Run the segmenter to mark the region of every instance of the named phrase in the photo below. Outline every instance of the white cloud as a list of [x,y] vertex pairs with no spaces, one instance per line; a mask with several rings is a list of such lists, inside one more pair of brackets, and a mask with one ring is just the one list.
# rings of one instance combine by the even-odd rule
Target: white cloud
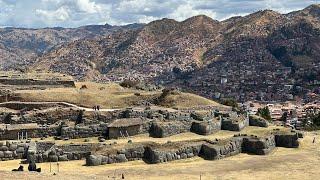
[[88,13],[97,13],[101,11],[101,7],[94,2],[92,2],[89,0],[77,0],[77,4],[80,10],[81,10]]
[[138,22],[145,23],[166,17],[175,19],[181,21],[192,16],[203,14],[219,20],[222,20],[235,15],[245,15],[261,9],[272,9],[283,13],[287,13],[293,10],[301,9],[316,2],[315,0],[0,0],[0,26],[38,27],[52,26],[75,27],[90,24],[101,24],[105,23],[116,24],[125,24]]
[[182,21],[192,16],[201,15],[206,15],[214,19],[216,18],[216,12],[208,10],[194,9],[194,8],[191,4],[187,3],[188,4],[183,4],[179,6],[178,7],[177,9],[167,16],[170,18],[177,19],[175,20]]
[[36,15],[38,15],[45,20],[47,20],[51,22],[56,21],[65,21],[69,19],[70,17],[68,8],[63,6],[56,10],[52,11],[48,11],[40,9],[37,9],[36,11]]

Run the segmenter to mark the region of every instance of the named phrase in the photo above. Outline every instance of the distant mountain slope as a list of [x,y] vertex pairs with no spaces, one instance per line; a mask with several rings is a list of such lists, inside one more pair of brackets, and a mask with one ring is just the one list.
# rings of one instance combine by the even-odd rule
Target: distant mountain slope
[[170,19],[165,19],[154,21],[140,28],[122,28],[105,36],[84,40],[79,40],[61,45],[39,57],[35,63],[31,66],[30,70],[43,70],[67,73],[79,79],[87,79],[99,81],[120,80],[127,78],[145,80],[172,86],[178,86],[210,98],[221,98],[230,97],[240,100],[291,100],[296,96],[303,96],[310,92],[320,92],[320,54],[319,23],[320,5],[312,5],[302,10],[286,14],[282,14],[269,10],[261,11],[242,17],[235,17],[220,22],[203,15],[193,17],[181,22]]
[[7,27],[9,28],[0,28],[0,48],[1,54],[0,58],[1,66],[0,68],[5,70],[8,69],[17,69],[21,68],[21,65],[27,65],[31,63],[38,57],[54,48],[58,45],[65,43],[69,43],[76,40],[83,39],[91,39],[107,35],[111,33],[120,29],[132,29],[139,28],[143,25],[139,24],[135,24],[121,27],[119,26],[112,26],[107,24],[105,25],[93,25],[85,26],[77,28],[51,28],[37,29],[15,28]]
[[[169,19],[164,19],[152,22],[148,24],[141,29],[135,30],[125,30],[114,33],[109,36],[101,38],[97,40],[76,42],[66,45],[41,57],[35,67],[38,69],[47,69],[71,74],[79,78],[85,78],[90,77],[93,71],[102,74],[101,78],[105,75],[111,80],[115,74],[126,74],[123,76],[133,76],[136,78],[152,78],[166,72],[170,71],[177,65],[184,71],[193,69],[202,66],[202,55],[211,44],[215,44],[216,38],[219,39],[219,31],[222,27],[219,22],[205,16],[197,16],[181,22]],[[63,64],[66,62],[73,64],[72,68],[67,69]],[[84,70],[79,73],[79,68]]]

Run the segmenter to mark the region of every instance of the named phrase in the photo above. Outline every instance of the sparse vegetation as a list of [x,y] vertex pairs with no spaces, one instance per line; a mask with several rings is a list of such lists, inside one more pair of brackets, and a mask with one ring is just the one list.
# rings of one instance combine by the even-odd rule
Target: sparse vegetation
[[126,79],[125,81],[124,79],[124,81],[120,83],[120,86],[127,88],[131,88],[137,86],[140,82],[139,81]]
[[265,108],[259,108],[257,114],[259,116],[260,116],[269,121],[271,120],[271,116],[270,111],[268,107],[263,107]]
[[83,123],[83,114],[84,114],[82,110],[80,110],[76,120],[76,124],[79,124]]
[[7,114],[4,119],[4,123],[7,124],[11,124],[12,117],[12,113],[11,112]]
[[234,107],[232,108],[237,108],[238,110],[239,107],[237,101],[235,99],[227,98],[225,99],[223,99],[219,102],[224,105]]

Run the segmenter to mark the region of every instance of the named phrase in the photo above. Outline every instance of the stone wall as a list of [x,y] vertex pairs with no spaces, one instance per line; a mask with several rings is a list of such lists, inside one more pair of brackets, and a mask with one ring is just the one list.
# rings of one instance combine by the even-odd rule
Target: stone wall
[[107,130],[107,124],[101,123],[101,124],[86,126],[81,125],[77,125],[73,127],[62,127],[61,130],[61,137],[64,138],[68,138],[73,139],[82,138],[93,137],[106,136]]
[[238,154],[242,152],[242,144],[243,140],[240,136],[239,138],[233,138],[229,140],[225,141],[207,142],[202,145],[200,153],[200,156],[207,160],[215,160],[220,159]]
[[298,134],[296,133],[286,134],[278,133],[280,134],[275,134],[275,142],[277,147],[296,148],[299,147]]
[[115,139],[125,137],[137,135],[142,133],[142,126],[140,125],[133,125],[135,126],[121,127],[108,127],[108,138],[111,139]]
[[75,87],[75,85],[74,81],[70,80],[47,80],[29,79],[17,79],[11,78],[13,79],[5,78],[0,78],[0,83],[6,85],[12,85],[29,86],[41,86],[48,87],[46,86],[63,87]]
[[240,116],[236,118],[234,116],[233,118],[227,117],[223,117],[222,120],[222,130],[236,131],[240,131],[244,128],[248,126],[249,126],[249,119],[245,117],[242,115],[240,115]]
[[164,122],[156,121],[152,123],[149,130],[149,135],[152,137],[161,138],[171,136],[177,134],[183,133],[185,132],[189,132],[190,130],[191,125],[190,122],[186,122],[176,121]]
[[22,124],[22,128],[20,129],[11,129],[13,130],[0,129],[0,140],[17,140],[18,138],[18,132],[22,132],[27,133],[27,137],[30,138],[38,138],[52,136],[56,136],[58,132],[58,128],[57,126],[53,126],[45,127],[41,126],[33,128],[24,129]]
[[258,155],[265,155],[271,152],[276,146],[275,140],[275,136],[274,135],[270,135],[262,138],[260,138],[252,136],[247,137],[243,137],[242,150],[242,152]]
[[27,143],[22,143],[10,141],[6,141],[5,143],[1,142],[0,143],[0,160],[3,161],[11,160],[16,159],[21,159],[26,157],[26,152],[28,148],[29,144]]
[[54,108],[50,108],[42,110],[36,110],[29,112],[26,113],[21,116],[20,117],[19,121],[15,122],[15,123],[19,124],[26,123],[48,124],[53,124],[59,121],[66,121],[71,120],[75,121],[77,117],[79,114],[79,110],[75,108],[70,108],[52,107]]
[[86,165],[89,166],[95,166],[107,164],[120,163],[130,161],[139,160],[143,158],[144,156],[145,149],[144,149],[143,145],[134,145],[136,146],[122,148],[121,150],[114,152],[106,152],[101,154],[95,155],[91,155],[86,157]]
[[119,118],[141,118],[141,117],[145,118],[162,120],[164,119],[168,120],[179,121],[187,121],[192,120],[191,114],[190,112],[176,111],[172,111],[157,109],[150,109],[146,108],[144,109],[128,108],[121,113],[119,114]]
[[167,162],[177,160],[189,158],[191,158],[198,155],[200,151],[202,144],[202,142],[195,142],[193,143],[180,144],[178,143],[169,143],[162,145],[150,145],[145,147],[144,160],[148,163],[154,164],[159,163]]
[[97,152],[93,155],[86,157],[86,164],[90,166],[94,166],[98,165],[124,162],[132,160],[142,159],[146,162],[152,164],[160,163],[183,159],[199,156],[207,160],[216,160],[236,155],[240,153],[245,153],[259,155],[265,155],[269,153],[277,146],[284,147],[285,144],[287,147],[299,147],[297,146],[292,146],[290,143],[278,144],[276,142],[276,137],[280,137],[283,138],[281,142],[291,142],[292,136],[269,135],[262,137],[242,135],[237,135],[229,139],[210,141],[212,140],[196,140],[192,141],[170,142],[165,143],[165,144],[149,143],[130,145],[135,147],[134,148],[126,146],[114,147],[108,147],[106,152]]
[[73,160],[79,160],[89,156],[91,153],[97,149],[97,145],[95,144],[91,144],[63,145],[58,146],[51,142],[42,142],[40,143],[34,143],[34,145],[29,146],[28,152],[27,155],[27,162],[29,162],[33,159],[36,163],[49,162],[68,161]]
[[219,120],[214,119],[210,121],[194,121],[192,124],[191,128],[191,132],[193,132],[200,135],[209,135],[214,133],[215,132],[219,132],[217,131],[221,130],[221,121]]

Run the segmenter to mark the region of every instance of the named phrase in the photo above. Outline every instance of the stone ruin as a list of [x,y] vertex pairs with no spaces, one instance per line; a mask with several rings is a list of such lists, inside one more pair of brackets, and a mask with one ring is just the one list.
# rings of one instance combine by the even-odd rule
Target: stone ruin
[[74,88],[75,87],[75,83],[72,77],[70,76],[65,75],[56,73],[28,73],[10,72],[6,71],[6,72],[1,71],[0,74],[0,88],[3,89],[40,89],[53,88],[66,87],[70,87]]
[[221,128],[224,130],[235,131],[240,131],[245,128],[245,127],[249,125],[249,118],[242,114],[240,114],[240,115],[234,112],[230,112],[232,113],[227,114],[222,117],[223,116],[219,116],[222,118],[222,124]]
[[[281,132],[275,131],[274,133],[261,137],[244,135],[240,134],[228,139],[218,140],[219,139],[211,140],[197,140],[173,142],[168,142],[164,144],[158,144],[153,142],[135,143],[128,144],[124,146],[108,146],[101,150],[99,150],[86,157],[86,166],[94,166],[107,164],[120,163],[130,161],[139,160],[141,159],[148,163],[153,164],[168,162],[176,160],[191,158],[197,156],[199,156],[207,160],[217,160],[243,153],[258,155],[268,155],[276,147],[298,148],[299,144],[297,132]],[[276,141],[280,139],[286,139],[286,141]]]
[[[116,110],[108,112],[98,112],[84,111],[81,117],[81,124],[77,120],[81,113],[79,109],[68,104],[64,103],[43,103],[43,106],[39,103],[8,102],[0,105],[4,111],[0,114],[0,140],[16,140],[19,133],[27,133],[29,138],[44,138],[52,136],[62,139],[72,139],[94,137],[102,137],[109,139],[125,138],[139,134],[149,133],[150,137],[156,137],[160,138],[174,135],[186,132],[192,132],[201,135],[209,135],[220,130],[240,131],[245,127],[249,125],[249,119],[247,116],[233,112],[219,112],[213,109],[209,110],[178,110],[154,106],[144,107],[138,107]],[[259,124],[251,123],[251,125],[262,126]]]
[[209,135],[219,131],[220,129],[221,131],[221,126],[222,124],[221,119],[212,119],[214,120],[206,121],[194,121],[192,124],[191,128],[191,132],[193,132],[200,135]]
[[[290,133],[277,130],[273,131],[270,135],[262,137],[240,135],[224,140],[210,140],[206,139],[180,142],[171,142],[160,144],[148,142],[140,143],[129,143],[125,145],[98,143],[73,144],[59,145],[52,142],[30,142],[29,138],[44,138],[52,136],[58,139],[66,140],[80,138],[96,137],[109,139],[126,138],[140,134],[148,133],[152,137],[162,138],[186,132],[192,132],[204,136],[212,134],[221,130],[240,131],[248,125],[261,126],[265,128],[263,120],[259,119],[258,123],[251,122],[247,116],[233,112],[220,112],[213,110],[179,110],[154,106],[123,109],[107,112],[86,111],[82,112],[77,108],[67,104],[51,103],[42,106],[36,103],[12,103],[2,103],[3,112],[0,116],[0,139],[5,140],[10,139],[19,141],[9,141],[5,144],[0,144],[0,160],[22,159],[26,162],[51,162],[77,160],[86,158],[87,165],[97,165],[117,163],[142,159],[149,163],[159,163],[199,156],[205,159],[219,159],[241,153],[245,153],[261,155],[267,154],[277,147],[295,148],[299,146],[298,138],[300,135],[294,132]],[[80,112],[82,121],[78,121]]]

